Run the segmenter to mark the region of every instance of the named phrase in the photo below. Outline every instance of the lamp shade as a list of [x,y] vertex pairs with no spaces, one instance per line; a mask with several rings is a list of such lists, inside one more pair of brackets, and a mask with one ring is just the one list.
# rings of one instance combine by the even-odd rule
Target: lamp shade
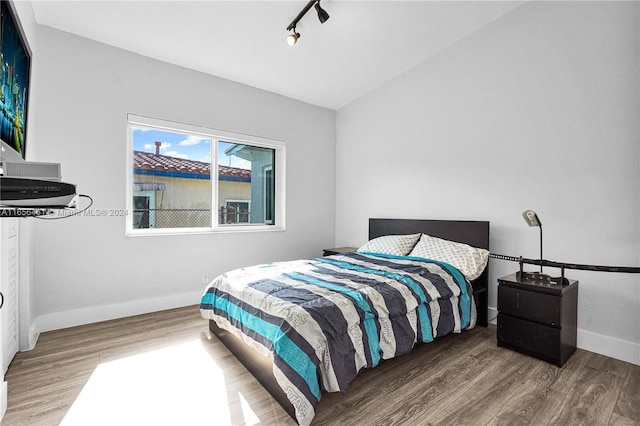
[[317,12],[320,23],[322,23],[326,22],[329,18],[330,17],[328,13],[323,9],[321,7],[318,1],[314,6]]
[[294,32],[288,35],[287,38],[287,42],[289,46],[293,46],[298,42],[296,41],[300,38],[300,34],[294,31]]
[[522,213],[523,217],[527,223],[530,227],[541,227],[541,222],[538,217],[536,213],[532,210],[527,210]]

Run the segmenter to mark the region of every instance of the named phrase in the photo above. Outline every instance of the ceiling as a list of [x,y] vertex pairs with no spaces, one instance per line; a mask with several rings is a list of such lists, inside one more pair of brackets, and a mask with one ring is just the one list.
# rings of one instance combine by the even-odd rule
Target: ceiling
[[331,17],[321,25],[313,8],[296,25],[301,37],[295,47],[286,44],[287,27],[307,1],[151,1],[147,0],[93,1],[66,1],[34,0],[32,4],[36,22],[51,27],[167,62],[273,92],[316,105],[336,110],[458,41],[516,7],[521,2],[501,1],[381,1],[322,0],[321,5]]

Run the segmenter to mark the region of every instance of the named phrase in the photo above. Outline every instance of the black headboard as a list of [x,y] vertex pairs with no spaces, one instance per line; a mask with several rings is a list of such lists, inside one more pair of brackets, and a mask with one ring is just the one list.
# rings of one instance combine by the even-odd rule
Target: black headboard
[[417,233],[424,233],[436,237],[467,244],[479,248],[489,249],[489,222],[483,221],[465,221],[431,220],[395,219],[385,219],[371,218],[369,221],[369,240],[384,235],[399,235]]
[[[404,219],[390,219],[370,218],[369,223],[369,239],[387,235],[397,235],[423,233],[436,237],[462,243],[489,250],[489,221],[426,220]],[[472,282],[478,314],[477,324],[487,326],[488,290],[488,265],[482,275]]]

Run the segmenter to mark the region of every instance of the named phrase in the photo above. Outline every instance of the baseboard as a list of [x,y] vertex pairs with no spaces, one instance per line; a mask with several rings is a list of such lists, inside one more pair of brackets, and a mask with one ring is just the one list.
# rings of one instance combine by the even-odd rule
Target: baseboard
[[[80,309],[37,316],[30,329],[29,343],[32,349],[37,341],[39,333],[54,330],[103,321],[175,308],[197,304],[202,293],[198,291],[162,297]],[[622,340],[584,330],[578,328],[577,335],[577,347],[589,351],[637,365],[640,365],[640,344]],[[489,307],[488,312],[489,323],[496,324],[497,309]]]
[[488,307],[488,322],[491,324],[497,325],[497,319],[498,311],[496,308]]
[[21,351],[30,350],[31,350],[36,347],[35,346],[39,337],[40,333],[36,330],[36,322],[34,321],[31,325],[28,332],[27,341],[28,347],[26,348],[21,348]]
[[597,353],[606,356],[637,365],[640,365],[640,344],[619,339],[591,332],[585,330],[577,329],[577,347],[588,351]]
[[194,291],[196,292],[183,293],[169,296],[125,302],[114,304],[104,305],[42,315],[36,317],[30,330],[36,338],[39,333],[87,324],[138,315],[197,304],[202,296],[202,291]]

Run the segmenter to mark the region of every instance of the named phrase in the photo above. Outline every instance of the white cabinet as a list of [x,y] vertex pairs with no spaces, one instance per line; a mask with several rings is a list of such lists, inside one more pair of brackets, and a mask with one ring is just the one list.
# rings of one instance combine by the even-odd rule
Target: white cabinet
[[0,311],[0,412],[0,420],[7,408],[7,384],[4,380],[4,375],[10,363],[17,352],[19,343],[18,326],[18,293],[19,271],[18,218],[1,218],[0,223],[0,291],[3,297],[3,305]]
[[14,218],[2,218],[0,222],[0,290],[4,298],[4,304],[0,310],[1,319],[0,328],[2,347],[2,374],[4,374],[13,358],[16,354],[19,346],[18,323],[18,290],[19,270],[18,219]]

